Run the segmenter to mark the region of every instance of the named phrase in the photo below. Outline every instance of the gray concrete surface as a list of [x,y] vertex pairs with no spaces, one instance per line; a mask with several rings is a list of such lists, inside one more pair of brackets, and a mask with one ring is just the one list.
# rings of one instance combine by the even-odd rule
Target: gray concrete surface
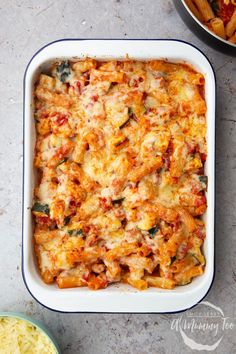
[[[22,311],[44,321],[52,330],[58,339],[64,354],[131,353],[154,354],[193,353],[184,343],[178,332],[171,330],[172,319],[177,319],[181,315],[131,314],[82,314],[72,315],[55,313],[44,308],[35,302],[25,288],[21,275],[21,196],[22,174],[22,85],[23,74],[27,63],[36,50],[46,43],[61,38],[115,38],[179,38],[193,43],[205,52],[215,68],[218,86],[218,111],[216,119],[216,264],[215,281],[206,299],[222,309],[225,315],[235,321],[236,258],[235,254],[236,206],[236,105],[235,97],[236,87],[236,62],[232,57],[221,54],[210,48],[195,37],[181,20],[170,0],[77,0],[40,1],[0,0],[0,114],[1,124],[0,157],[1,174],[0,183],[0,215],[1,235],[0,258],[0,311]],[[227,331],[215,352],[230,354],[236,351],[235,325],[233,330]],[[202,341],[209,335],[205,332]]]

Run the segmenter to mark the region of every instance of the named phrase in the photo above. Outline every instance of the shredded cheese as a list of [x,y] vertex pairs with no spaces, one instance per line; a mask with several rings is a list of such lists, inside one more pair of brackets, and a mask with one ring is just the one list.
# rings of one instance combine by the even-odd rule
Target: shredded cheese
[[29,353],[40,354],[56,354],[57,352],[54,346],[46,335],[35,326],[26,321],[20,319],[8,317],[2,317],[0,320],[0,354],[25,354]]

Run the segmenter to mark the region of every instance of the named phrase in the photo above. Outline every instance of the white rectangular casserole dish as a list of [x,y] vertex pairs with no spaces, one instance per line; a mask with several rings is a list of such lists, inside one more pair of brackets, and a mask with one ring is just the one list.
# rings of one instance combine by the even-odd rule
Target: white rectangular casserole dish
[[[215,76],[211,65],[207,58],[195,47],[187,43],[175,40],[71,40],[60,40],[47,45],[41,49],[33,56],[26,69],[24,80],[24,170],[23,193],[23,236],[22,271],[25,284],[32,296],[41,304],[53,310],[64,312],[133,312],[156,313],[175,312],[185,310],[197,304],[206,295],[212,284],[214,273],[214,198],[215,166]],[[207,194],[208,208],[205,216],[206,228],[206,238],[204,244],[204,252],[206,259],[206,267],[203,275],[194,279],[190,284],[170,290],[150,288],[142,292],[123,284],[110,286],[106,289],[95,291],[84,288],[58,289],[56,285],[46,285],[42,280],[38,272],[35,259],[32,239],[33,225],[31,211],[35,181],[36,176],[33,167],[33,163],[35,140],[35,129],[33,115],[33,99],[34,83],[39,72],[46,70],[51,61],[59,58],[84,57],[89,56],[98,59],[123,59],[128,55],[137,60],[164,59],[175,62],[185,62],[190,64],[205,75],[205,88],[207,108],[207,128],[208,156],[205,167],[205,173],[208,177],[208,190]]]

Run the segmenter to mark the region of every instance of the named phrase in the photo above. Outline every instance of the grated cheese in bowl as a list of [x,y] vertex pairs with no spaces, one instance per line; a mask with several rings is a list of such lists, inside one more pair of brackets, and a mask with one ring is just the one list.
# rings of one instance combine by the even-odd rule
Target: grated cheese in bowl
[[56,354],[58,353],[55,347],[48,336],[41,330],[32,323],[29,322],[22,319],[11,317],[5,316],[7,317],[0,317],[0,354]]

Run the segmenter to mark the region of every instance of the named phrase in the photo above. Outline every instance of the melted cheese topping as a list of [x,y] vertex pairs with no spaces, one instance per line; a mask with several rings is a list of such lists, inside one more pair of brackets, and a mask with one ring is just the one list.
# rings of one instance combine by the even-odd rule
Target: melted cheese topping
[[[203,174],[204,163],[207,155],[206,138],[206,106],[204,98],[204,77],[189,66],[159,61],[142,62],[129,60],[122,62],[99,62],[89,58],[83,61],[63,62],[53,64],[51,76],[41,74],[35,93],[37,141],[35,152],[35,165],[39,172],[39,183],[35,190],[36,204],[33,209],[36,220],[35,238],[36,242],[35,248],[42,277],[48,284],[56,278],[59,287],[88,286],[93,289],[106,287],[110,283],[120,281],[126,282],[141,289],[158,282],[154,275],[163,280],[161,286],[171,287],[188,282],[203,269],[203,260],[199,266],[193,259],[193,239],[200,238],[200,248],[206,232],[200,218],[206,209],[206,178]],[[187,280],[185,273],[189,262],[193,268]],[[175,263],[179,270],[182,263],[181,271],[175,271]],[[201,251],[195,247],[198,258]]]

